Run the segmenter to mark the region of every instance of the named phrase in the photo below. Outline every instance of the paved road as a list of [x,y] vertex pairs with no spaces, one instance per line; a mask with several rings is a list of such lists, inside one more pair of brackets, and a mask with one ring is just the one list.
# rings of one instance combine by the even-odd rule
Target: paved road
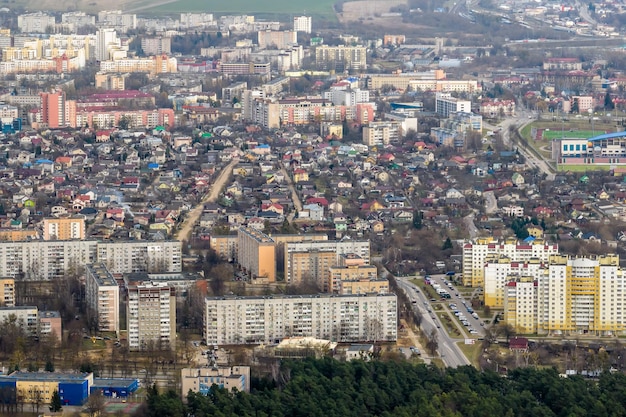
[[178,232],[175,236],[176,240],[188,239],[191,232],[195,224],[200,217],[205,203],[211,203],[216,201],[226,182],[230,178],[233,169],[240,160],[236,158],[223,168],[216,180],[211,186],[208,193],[203,198],[188,214]]
[[397,277],[397,282],[401,289],[405,292],[412,303],[413,308],[420,312],[423,318],[420,326],[422,330],[426,335],[430,335],[433,330],[437,331],[439,347],[438,350],[441,358],[445,365],[449,367],[456,367],[470,365],[470,361],[465,356],[456,343],[463,339],[454,339],[450,337],[443,327],[436,315],[432,315],[428,310],[430,306],[429,302],[423,294],[415,285],[407,281],[406,278]]
[[469,233],[471,239],[472,239],[476,238],[479,234],[478,228],[476,226],[474,222],[475,215],[472,211],[472,213],[468,215],[463,218],[464,223]]
[[[291,193],[292,199],[294,206],[298,212],[302,211],[302,204],[291,177],[281,162],[281,171],[287,183],[289,189]],[[287,220],[291,223],[295,216],[295,212],[291,212]]]
[[487,214],[491,214],[497,211],[497,200],[495,196],[493,191],[488,191],[484,193],[485,201],[485,211]]

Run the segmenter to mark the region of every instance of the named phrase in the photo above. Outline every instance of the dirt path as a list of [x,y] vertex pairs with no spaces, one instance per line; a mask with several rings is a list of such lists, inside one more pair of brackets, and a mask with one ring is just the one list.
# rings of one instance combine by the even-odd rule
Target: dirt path
[[182,226],[176,234],[175,239],[179,240],[188,239],[191,232],[195,224],[202,214],[204,204],[208,203],[212,203],[216,201],[225,185],[227,180],[230,178],[233,169],[240,160],[237,158],[231,161],[227,166],[223,168],[216,180],[211,186],[209,192],[204,197],[199,204],[196,205],[189,213],[184,221]]

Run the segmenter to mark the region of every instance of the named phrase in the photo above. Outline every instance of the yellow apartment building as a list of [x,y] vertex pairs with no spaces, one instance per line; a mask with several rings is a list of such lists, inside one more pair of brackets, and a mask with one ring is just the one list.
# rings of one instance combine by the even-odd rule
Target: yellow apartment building
[[243,269],[244,273],[250,276],[252,280],[259,282],[272,283],[276,281],[276,244],[274,240],[264,233],[255,229],[246,227],[241,227],[238,232],[238,264]]
[[31,239],[37,239],[38,235],[37,231],[33,229],[0,229],[0,241],[25,241]]
[[15,307],[15,282],[13,278],[0,278],[0,307]]
[[45,218],[43,221],[43,236],[44,240],[62,240],[85,239],[85,219],[81,216],[68,216],[62,217]]

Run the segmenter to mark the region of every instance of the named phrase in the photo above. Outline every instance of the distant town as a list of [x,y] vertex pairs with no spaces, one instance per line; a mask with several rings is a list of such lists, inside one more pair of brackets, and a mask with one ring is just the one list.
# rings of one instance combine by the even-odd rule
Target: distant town
[[342,361],[394,361],[436,369],[471,367],[503,375],[520,368],[554,368],[563,379],[625,373],[626,277],[622,268],[626,251],[626,52],[624,45],[626,6],[621,2],[463,1],[453,2],[348,2],[335,5],[336,22],[305,12],[276,19],[207,12],[156,15],[122,10],[80,11],[25,10],[5,1],[0,19],[0,415],[142,415],[161,389],[184,401],[220,390],[250,393],[253,382],[265,376],[282,385],[280,365],[291,360],[332,357]]

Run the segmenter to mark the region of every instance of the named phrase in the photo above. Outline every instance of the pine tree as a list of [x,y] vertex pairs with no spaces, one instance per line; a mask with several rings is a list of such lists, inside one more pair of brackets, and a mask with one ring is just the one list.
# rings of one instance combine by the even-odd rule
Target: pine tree
[[60,395],[58,391],[54,390],[52,394],[51,400],[49,408],[51,412],[58,412],[62,410],[62,407]]

